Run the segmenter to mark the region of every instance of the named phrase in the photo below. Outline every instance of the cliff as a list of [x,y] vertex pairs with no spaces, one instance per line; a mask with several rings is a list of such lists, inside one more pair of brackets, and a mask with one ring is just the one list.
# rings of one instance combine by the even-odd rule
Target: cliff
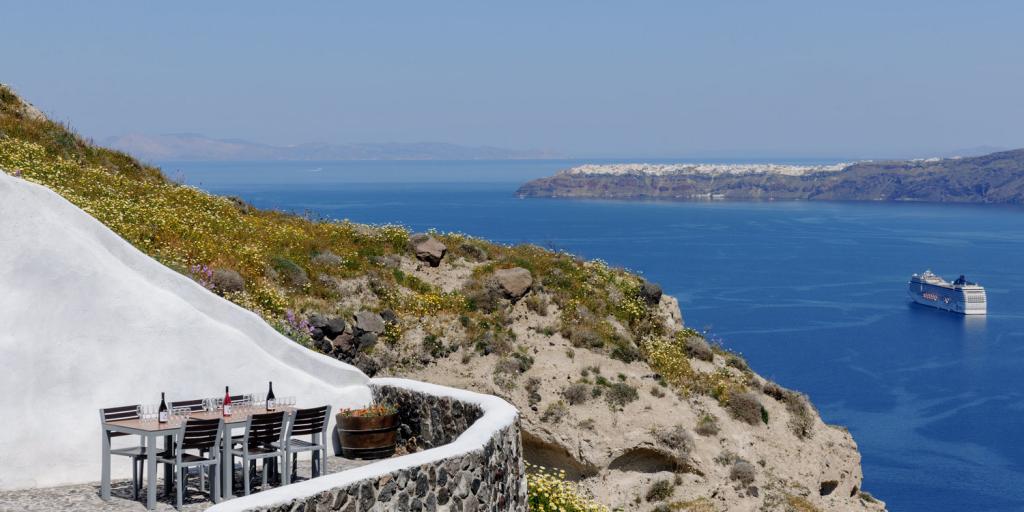
[[769,164],[740,166],[720,165],[703,165],[658,166],[641,164],[622,166],[588,166],[562,171],[553,176],[534,180],[523,185],[516,193],[522,197],[552,197],[691,200],[719,199],[730,200],[839,200],[862,201],[911,201],[1024,204],[1024,148],[974,157],[876,162],[868,161],[829,167],[774,166]]
[[[495,393],[508,399],[523,412],[524,451],[529,462],[561,469],[604,504],[627,510],[648,510],[657,506],[688,510],[882,510],[885,506],[861,491],[860,454],[846,429],[824,424],[807,397],[761,378],[742,358],[705,341],[700,333],[685,327],[677,302],[656,285],[624,270],[531,245],[505,246],[457,234],[411,234],[400,226],[368,226],[344,222],[320,221],[254,208],[240,200],[215,196],[168,181],[158,169],[141,164],[125,154],[88,144],[61,125],[42,118],[10,91],[0,86],[0,170],[49,188],[108,227],[133,246],[199,285],[250,311],[302,347],[350,363],[369,375],[396,375]],[[544,486],[531,486],[530,494],[548,492]],[[419,450],[414,440],[403,449]]]

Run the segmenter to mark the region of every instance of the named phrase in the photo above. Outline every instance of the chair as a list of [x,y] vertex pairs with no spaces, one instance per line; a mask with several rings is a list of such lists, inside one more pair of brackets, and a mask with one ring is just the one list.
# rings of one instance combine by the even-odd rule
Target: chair
[[204,410],[204,399],[192,399],[190,400],[182,400],[173,402],[169,405],[172,410],[176,408],[186,407],[192,412],[200,412]]
[[[183,495],[187,487],[188,468],[199,467],[201,471],[206,468],[212,468],[212,475],[217,475],[221,464],[219,446],[223,424],[222,418],[205,420],[199,419],[190,419],[183,423],[179,431],[175,436],[173,449],[158,454],[158,463],[173,466],[176,484],[176,508],[180,509],[182,505]],[[215,476],[212,480],[211,493],[211,499],[214,503],[218,502],[220,478]],[[197,455],[185,452],[188,450],[198,450],[200,454],[209,452],[209,456]]]
[[275,463],[277,458],[285,456],[281,446],[284,440],[285,432],[284,411],[277,411],[268,413],[251,415],[246,421],[245,429],[240,448],[232,448],[232,466],[236,455],[242,458],[244,494],[250,495],[250,463],[255,468],[256,460],[263,460],[264,469],[262,473],[262,488],[266,489],[268,476],[266,459],[272,458]]
[[[137,500],[141,487],[141,481],[144,471],[144,466],[147,450],[146,446],[139,445],[130,447],[116,448],[111,448],[110,453],[114,455],[126,456],[132,459],[132,498]],[[113,421],[138,419],[138,406],[134,405],[124,406],[100,409],[101,424]],[[105,432],[109,439],[130,435],[126,433],[116,432]]]
[[[283,479],[285,485],[289,484],[297,472],[297,456],[299,452],[312,451],[312,477],[316,477],[325,471],[327,455],[327,428],[329,421],[331,406],[323,406],[314,408],[302,409],[295,411],[291,421],[286,429],[286,441],[283,445],[285,453],[284,460],[285,469]],[[295,438],[303,435],[311,435],[310,442]],[[290,471],[288,464],[289,458],[291,462]]]

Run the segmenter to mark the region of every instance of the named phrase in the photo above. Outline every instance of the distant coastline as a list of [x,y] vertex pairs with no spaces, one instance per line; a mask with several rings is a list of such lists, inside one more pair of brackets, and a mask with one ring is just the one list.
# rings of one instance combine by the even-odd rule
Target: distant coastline
[[131,134],[107,138],[102,142],[106,145],[148,161],[338,161],[361,160],[521,160],[562,158],[559,153],[549,150],[522,150],[485,146],[471,146],[434,142],[404,143],[356,143],[350,144],[308,143],[284,146],[269,145],[238,139],[222,139],[207,137],[199,134],[181,133],[156,135],[142,134]]
[[638,164],[582,165],[560,171],[552,176],[533,180],[521,186],[516,193],[519,197],[697,200],[814,200],[907,201],[1024,204],[1024,149],[966,158],[935,158],[910,160],[868,161],[822,165],[746,164]]

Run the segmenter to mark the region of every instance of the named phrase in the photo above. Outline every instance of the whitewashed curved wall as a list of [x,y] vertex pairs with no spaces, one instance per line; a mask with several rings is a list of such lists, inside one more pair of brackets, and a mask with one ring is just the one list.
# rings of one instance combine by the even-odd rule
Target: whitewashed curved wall
[[[98,408],[157,401],[162,390],[170,400],[220,395],[227,384],[235,392],[263,392],[271,379],[277,396],[296,395],[302,405],[358,406],[372,399],[367,377],[356,368],[304,348],[281,335],[254,314],[223,299],[137,250],[96,220],[49,189],[0,172],[0,426],[0,490],[92,481],[100,479],[100,434]],[[123,458],[113,457],[113,476],[130,476],[130,466]]]

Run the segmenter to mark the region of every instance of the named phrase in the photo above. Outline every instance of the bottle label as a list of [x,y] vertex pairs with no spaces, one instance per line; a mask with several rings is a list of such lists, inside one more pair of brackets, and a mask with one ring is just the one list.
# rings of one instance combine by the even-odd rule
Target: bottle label
[[274,410],[276,405],[275,400],[273,399],[268,399],[267,402],[267,410]]
[[223,412],[224,416],[230,416],[231,414],[231,407],[233,407],[229,404],[225,404],[223,407]]
[[169,415],[167,411],[160,411],[159,414],[159,422],[161,423],[165,423],[169,421]]

